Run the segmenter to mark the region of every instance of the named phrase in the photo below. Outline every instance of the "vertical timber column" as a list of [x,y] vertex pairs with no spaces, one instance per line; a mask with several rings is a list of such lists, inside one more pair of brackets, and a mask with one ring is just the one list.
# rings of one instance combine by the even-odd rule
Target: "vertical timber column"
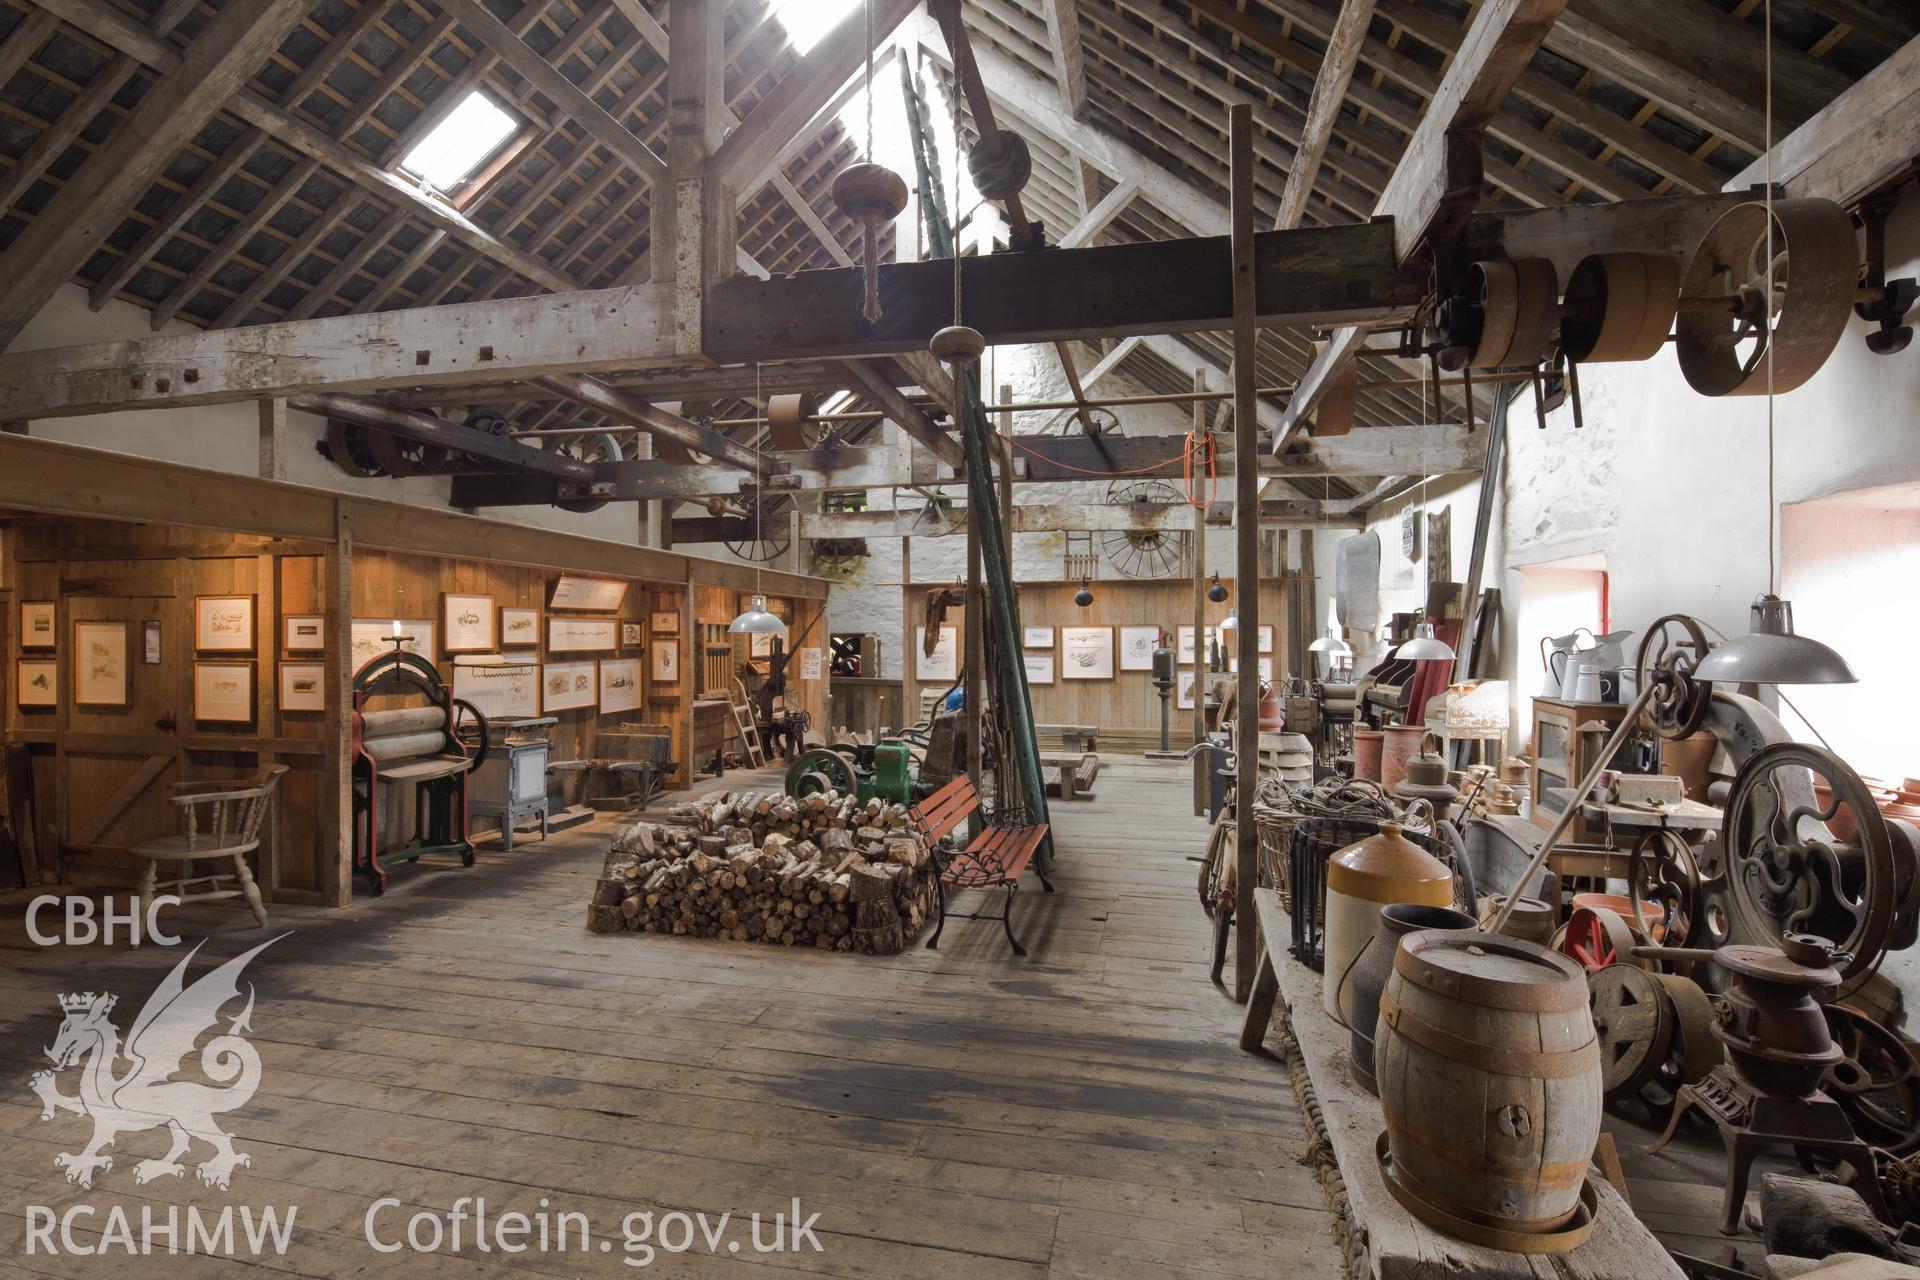
[[[1192,585],[1195,684],[1192,722],[1193,740],[1196,744],[1206,741],[1205,702],[1205,684],[1201,677],[1205,670],[1206,510],[1197,508],[1194,515]],[[1210,772],[1215,766],[1211,751],[1203,751],[1193,758],[1193,813],[1203,816],[1210,791],[1209,782]],[[1207,434],[1207,401],[1196,399],[1192,407],[1193,422],[1192,431],[1198,437]],[[1194,388],[1197,394],[1207,390],[1205,369],[1195,369]],[[1180,669],[1176,631],[1175,641],[1176,667],[1176,699]]]
[[917,722],[918,692],[914,677],[919,651],[914,641],[914,606],[912,582],[912,551],[910,538],[902,536],[901,540],[902,636],[901,667],[901,704],[894,729],[902,729]]
[[261,478],[284,481],[287,477],[286,454],[287,401],[283,398],[263,398],[258,403],[259,473]]
[[351,788],[351,632],[353,565],[353,540],[346,499],[334,500],[335,539],[323,556],[323,609],[328,640],[322,660],[326,697],[321,794],[319,809],[320,844],[316,865],[316,888],[328,906],[347,906],[352,896],[351,838],[353,827]]
[[657,236],[650,250],[656,281],[670,271],[673,282],[672,315],[678,352],[692,356],[702,351],[704,290],[707,281],[727,278],[737,271],[734,195],[709,162],[725,125],[723,4],[700,0],[670,0],[668,28],[672,44],[668,67],[669,126],[668,141],[668,193],[653,204],[671,206],[669,216],[654,218],[665,234]]
[[1255,293],[1254,289],[1253,130],[1251,107],[1243,102],[1230,111],[1230,205],[1232,272],[1233,360],[1237,627],[1235,635],[1239,667],[1237,685],[1235,947],[1235,998],[1243,1004],[1250,995],[1259,939],[1252,894],[1256,885],[1258,836],[1254,815],[1259,739],[1258,629],[1259,625],[1258,496]]
[[[1000,487],[999,492],[1002,528],[1006,530],[1009,539],[1013,538],[1011,515],[1012,505],[1014,458],[1010,440],[1014,430],[1014,411],[1010,408],[1001,410],[1000,430],[1005,438],[998,442],[997,456],[1000,467]],[[1000,403],[1008,405],[1012,404],[1013,390],[1012,384],[999,384]],[[1008,553],[1010,561],[1014,551],[1009,545]]]

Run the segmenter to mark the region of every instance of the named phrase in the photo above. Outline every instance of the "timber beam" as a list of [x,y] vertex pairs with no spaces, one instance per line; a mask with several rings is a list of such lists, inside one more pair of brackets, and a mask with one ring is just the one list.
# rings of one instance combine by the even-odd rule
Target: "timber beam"
[[[1102,504],[1012,506],[1007,527],[1011,533],[1192,531],[1200,511],[1185,503],[1108,505]],[[957,505],[936,523],[930,523],[923,511],[907,509],[844,513],[802,512],[800,523],[801,537],[809,539],[893,538],[957,533],[965,530],[968,518],[964,506]],[[1313,501],[1283,500],[1261,503],[1259,527],[1280,529],[1359,528],[1363,522],[1357,514],[1325,508]],[[757,521],[752,514],[684,517],[672,522],[675,546],[705,542],[757,540]],[[769,532],[784,533],[787,516],[785,512],[767,519]]]

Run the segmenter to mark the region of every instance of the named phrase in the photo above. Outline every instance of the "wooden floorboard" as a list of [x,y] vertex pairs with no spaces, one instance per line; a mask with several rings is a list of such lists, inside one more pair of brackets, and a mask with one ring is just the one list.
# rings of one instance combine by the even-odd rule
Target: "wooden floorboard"
[[[1250,1277],[1331,1280],[1342,1270],[1320,1189],[1298,1158],[1306,1135],[1281,1068],[1235,1048],[1240,1009],[1207,979],[1209,938],[1187,858],[1205,843],[1185,766],[1116,758],[1104,769],[1099,801],[1056,805],[1056,893],[1027,877],[1014,911],[1028,959],[1011,955],[997,924],[952,921],[938,950],[872,958],[651,936],[588,934],[584,909],[613,827],[609,821],[482,854],[477,867],[401,866],[387,895],[337,911],[277,907],[264,934],[240,913],[209,905],[180,913],[178,932],[203,945],[194,973],[289,929],[248,968],[259,997],[250,1022],[264,1071],[255,1099],[223,1121],[253,1160],[225,1194],[186,1177],[135,1184],[131,1166],[166,1146],[157,1130],[125,1136],[93,1190],[67,1185],[52,1158],[83,1145],[88,1124],[68,1114],[46,1123],[24,1082],[57,1032],[60,992],[113,990],[123,1031],[181,950],[33,947],[17,904],[0,910],[0,1068],[22,1084],[0,1095],[0,1270],[50,1277],[149,1276],[154,1264],[138,1257],[22,1256],[28,1206],[166,1211],[171,1206],[298,1205],[296,1238],[284,1258],[168,1258],[168,1271],[207,1277],[417,1275],[442,1277],[627,1275],[620,1226],[630,1212],[785,1212],[794,1198],[814,1214],[822,1252],[661,1254],[652,1269],[685,1275],[984,1278]],[[484,1195],[494,1211],[580,1210],[611,1252],[375,1254],[362,1234],[368,1204],[385,1195],[402,1200],[400,1216]],[[777,786],[769,772],[730,775],[717,786]]]

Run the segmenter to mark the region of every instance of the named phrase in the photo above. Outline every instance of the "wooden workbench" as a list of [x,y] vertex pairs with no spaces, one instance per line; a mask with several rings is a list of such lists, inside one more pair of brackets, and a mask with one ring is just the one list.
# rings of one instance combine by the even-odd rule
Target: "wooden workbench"
[[1603,1280],[1681,1280],[1682,1272],[1612,1186],[1596,1177],[1600,1209],[1590,1239],[1575,1249],[1558,1256],[1529,1256],[1470,1244],[1446,1235],[1415,1218],[1389,1194],[1376,1163],[1375,1144],[1384,1126],[1379,1100],[1361,1088],[1351,1071],[1348,1030],[1335,1024],[1321,1006],[1321,977],[1287,953],[1291,922],[1275,891],[1260,888],[1254,892],[1266,947],[1242,1030],[1241,1048],[1259,1052],[1275,1012],[1287,1019],[1307,1067],[1356,1221],[1366,1230],[1371,1274],[1379,1280],[1430,1280],[1437,1275],[1495,1280]]

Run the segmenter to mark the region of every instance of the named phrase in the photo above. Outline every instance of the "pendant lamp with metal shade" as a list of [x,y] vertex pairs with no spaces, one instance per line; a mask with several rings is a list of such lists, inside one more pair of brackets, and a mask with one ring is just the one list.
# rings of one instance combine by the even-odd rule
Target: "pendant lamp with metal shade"
[[1858,677],[1839,653],[1822,642],[1794,633],[1791,602],[1769,593],[1758,597],[1751,606],[1749,632],[1713,648],[1692,673],[1697,680],[1727,684],[1857,684]]
[[1395,655],[1397,660],[1454,660],[1457,656],[1453,648],[1445,642],[1437,638],[1433,624],[1423,622],[1416,625],[1415,637],[1400,646]]
[[[733,619],[728,628],[730,634],[760,634],[775,635],[783,638],[788,635],[788,625],[768,609],[765,595],[758,590],[760,579],[759,563],[756,558],[755,579],[756,591],[751,597],[749,607]],[[755,485],[755,514],[754,534],[759,537],[764,519],[763,502],[764,486]],[[764,398],[761,394],[761,366],[756,365],[756,401],[764,405]]]

